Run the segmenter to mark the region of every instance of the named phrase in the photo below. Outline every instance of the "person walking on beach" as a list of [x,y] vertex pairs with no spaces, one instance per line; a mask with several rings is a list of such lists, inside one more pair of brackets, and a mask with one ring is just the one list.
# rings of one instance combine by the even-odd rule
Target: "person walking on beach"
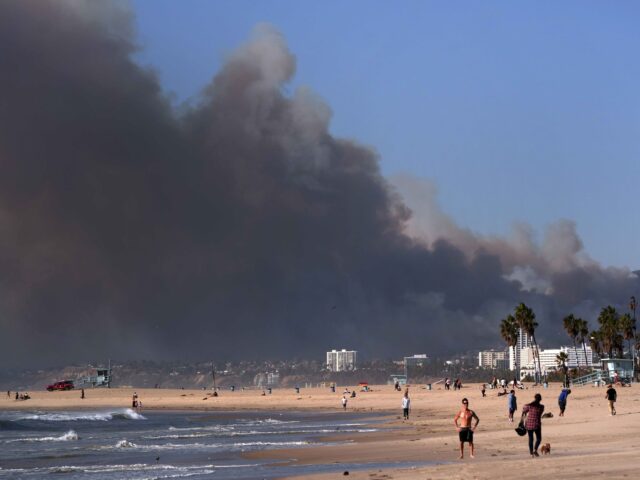
[[452,381],[448,378],[445,378],[445,388],[446,390],[450,390],[451,382]]
[[410,400],[409,396],[408,389],[407,389],[402,399],[403,416],[404,420],[409,420]]
[[611,384],[606,392],[605,398],[608,400],[609,407],[610,413],[611,416],[616,415],[615,404],[615,403],[617,399],[617,393],[613,385],[614,384]]
[[517,398],[514,390],[511,390],[508,397],[508,412],[509,422],[513,423],[513,418],[514,414],[517,409]]
[[486,397],[486,384],[482,383],[484,384],[481,384],[481,391],[482,397]]
[[347,399],[346,395],[343,395],[341,402],[342,402],[343,409],[346,411],[348,399]]
[[[525,428],[528,434],[529,451],[532,458],[539,456],[538,449],[542,439],[541,432],[541,420],[544,410],[544,406],[540,403],[542,399],[541,394],[535,394],[534,401],[524,406],[523,411],[523,417],[526,416],[525,423]],[[536,438],[534,446],[534,433]]]
[[[463,397],[461,410],[454,416],[454,425],[455,425],[459,435],[460,445],[460,459],[464,459],[464,443],[468,441],[470,448],[470,454],[471,458],[474,458],[474,452],[473,433],[479,422],[479,418],[474,411],[468,408],[468,399]],[[475,424],[472,426],[472,420],[475,419]]]
[[138,397],[137,392],[134,392],[132,399],[132,407],[134,410],[137,409],[138,403]]
[[81,390],[81,399],[85,399],[85,391],[83,387]]
[[564,416],[564,414],[566,407],[567,403],[568,395],[571,394],[571,390],[567,388],[563,388],[558,398],[558,403],[560,411],[559,416]]

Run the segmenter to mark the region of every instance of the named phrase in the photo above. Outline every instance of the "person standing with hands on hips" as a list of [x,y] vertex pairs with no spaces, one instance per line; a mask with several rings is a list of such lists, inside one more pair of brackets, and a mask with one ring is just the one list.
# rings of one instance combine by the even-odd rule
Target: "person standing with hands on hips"
[[[459,435],[460,445],[460,459],[464,459],[464,443],[468,441],[471,450],[470,454],[471,458],[474,458],[474,449],[473,434],[479,422],[479,418],[476,413],[468,408],[469,403],[467,398],[462,398],[462,409],[454,416],[454,425],[455,425]],[[472,419],[475,419],[475,424],[472,426]]]

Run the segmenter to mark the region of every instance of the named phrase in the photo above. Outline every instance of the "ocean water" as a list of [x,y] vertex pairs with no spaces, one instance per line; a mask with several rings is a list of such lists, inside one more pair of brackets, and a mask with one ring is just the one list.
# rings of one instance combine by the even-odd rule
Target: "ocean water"
[[346,412],[319,414],[295,412],[146,412],[139,414],[129,409],[68,412],[0,412],[0,478],[41,479],[157,479],[190,477],[220,479],[276,478],[281,476],[348,469],[384,467],[380,464],[356,465],[286,466],[242,459],[242,453],[256,450],[303,447],[322,443],[321,437],[343,433],[376,431],[375,419]]

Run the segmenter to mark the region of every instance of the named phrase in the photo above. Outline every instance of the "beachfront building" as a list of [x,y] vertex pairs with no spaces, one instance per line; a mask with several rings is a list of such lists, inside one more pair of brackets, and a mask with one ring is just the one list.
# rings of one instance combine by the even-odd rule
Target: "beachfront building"
[[[593,367],[599,365],[593,361],[593,353],[590,347],[586,346],[586,359],[585,356],[585,350],[582,346],[574,348],[573,346],[564,346],[557,348],[540,350],[540,364],[543,374],[558,370],[557,356],[562,352],[567,354],[568,358],[566,366],[571,369],[582,367]],[[521,368],[523,372],[532,374],[535,370],[533,353],[531,348],[527,348],[522,351],[522,361]]]
[[425,354],[415,354],[410,357],[404,357],[404,364],[405,368],[418,367],[423,367],[427,366],[430,362],[429,357]]
[[345,349],[340,350],[333,350],[326,353],[326,361],[327,369],[334,372],[355,370],[357,361],[357,351],[349,351]]
[[478,364],[480,368],[499,369],[506,368],[508,365],[508,361],[509,355],[507,350],[497,350],[499,351],[493,350],[481,351],[478,354]]
[[409,357],[405,357],[403,362],[404,366],[404,371],[405,381],[408,382],[409,377],[412,373],[410,372],[416,373],[416,368],[419,369],[425,367],[429,365],[430,361],[429,357],[425,354],[415,354]]
[[[520,328],[518,334],[518,340],[516,346],[509,348],[509,370],[516,370],[517,366],[521,366],[524,364],[523,360],[523,350],[527,349],[531,349],[532,345],[531,340],[529,336],[524,330]],[[532,352],[524,352],[526,354]]]

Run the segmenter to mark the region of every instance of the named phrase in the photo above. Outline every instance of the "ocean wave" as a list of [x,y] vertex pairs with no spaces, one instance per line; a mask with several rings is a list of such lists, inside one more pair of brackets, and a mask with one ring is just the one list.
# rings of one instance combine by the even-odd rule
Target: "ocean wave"
[[49,421],[53,422],[78,421],[107,421],[120,419],[123,420],[147,420],[144,416],[128,408],[119,410],[106,412],[94,412],[90,413],[82,412],[74,412],[38,413],[19,416],[14,419],[16,421]]
[[5,443],[28,442],[50,442],[71,441],[75,441],[79,438],[77,434],[74,430],[70,430],[63,435],[56,437],[51,436],[43,437],[28,437],[10,440],[5,441]]
[[243,425],[255,426],[256,425],[277,425],[286,424],[301,423],[297,420],[280,420],[271,418],[262,419],[254,420],[255,419],[241,420],[239,423]]
[[117,448],[136,448],[137,446],[135,443],[127,441],[128,440],[124,439],[119,441],[118,441],[115,446]]
[[274,442],[258,441],[253,442],[241,442],[230,444],[234,447],[262,446],[295,446],[308,445],[312,443],[308,441],[294,441]]
[[93,474],[100,473],[139,472],[154,472],[154,478],[171,478],[184,477],[214,473],[215,469],[226,468],[240,468],[257,466],[257,464],[235,465],[182,465],[178,466],[162,464],[151,464],[140,463],[136,464],[122,464],[88,465],[81,466],[71,465],[67,465],[48,467],[38,467],[30,469],[19,468],[13,469],[0,469],[1,474],[19,474],[48,473],[52,474],[69,473],[89,473]]
[[293,441],[271,442],[265,441],[226,443],[175,443],[153,444],[136,444],[125,439],[118,441],[114,446],[102,446],[97,448],[100,450],[107,450],[128,448],[150,452],[166,450],[182,450],[189,449],[193,450],[226,449],[253,447],[284,447],[308,445],[312,443],[308,441]]
[[214,436],[214,433],[184,433],[180,434],[172,434],[160,435],[142,436],[143,439],[153,440],[168,439],[181,439],[196,438],[200,438]]

